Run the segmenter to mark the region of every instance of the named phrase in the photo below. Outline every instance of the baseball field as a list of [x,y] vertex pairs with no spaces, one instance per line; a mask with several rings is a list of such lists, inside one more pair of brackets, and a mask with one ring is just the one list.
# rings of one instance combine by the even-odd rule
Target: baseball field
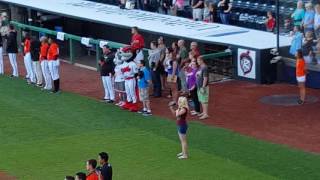
[[180,149],[174,121],[158,117],[145,117],[132,113],[123,111],[114,106],[103,103],[93,99],[66,92],[59,94],[50,94],[35,87],[29,86],[21,79],[12,79],[5,76],[0,76],[0,171],[22,180],[54,180],[63,179],[65,175],[73,175],[79,171],[85,172],[85,161],[92,158],[97,158],[97,154],[102,151],[107,151],[110,155],[110,162],[113,166],[114,172],[114,179],[148,180],[167,179],[177,180],[191,179],[207,180],[218,179],[257,179],[261,180],[268,179],[303,179],[307,180],[320,179],[320,159],[319,155],[292,149],[282,145],[273,144],[240,135],[224,129],[206,126],[198,122],[190,122],[189,140],[190,156],[189,160],[177,160],[176,155]]

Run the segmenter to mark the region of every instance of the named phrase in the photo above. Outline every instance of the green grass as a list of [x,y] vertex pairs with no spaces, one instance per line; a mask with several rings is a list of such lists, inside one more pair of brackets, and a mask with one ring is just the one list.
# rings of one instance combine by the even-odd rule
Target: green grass
[[79,171],[84,171],[86,159],[97,158],[97,153],[104,151],[110,152],[111,160],[114,170],[114,179],[149,180],[160,180],[165,179],[180,180],[210,180],[214,179],[241,180],[255,179],[259,180],[270,179],[286,179],[291,180],[298,179],[307,180],[320,179],[320,159],[319,155],[304,152],[242,136],[224,129],[210,127],[197,123],[190,123],[189,136],[190,160],[180,161],[174,155],[179,152],[180,147],[174,122],[158,117],[144,117],[120,110],[113,106],[104,104],[92,99],[65,92],[59,95],[50,94],[39,90],[38,88],[27,86],[23,80],[0,77],[0,169],[23,180],[53,180],[62,179],[66,175],[72,175]]

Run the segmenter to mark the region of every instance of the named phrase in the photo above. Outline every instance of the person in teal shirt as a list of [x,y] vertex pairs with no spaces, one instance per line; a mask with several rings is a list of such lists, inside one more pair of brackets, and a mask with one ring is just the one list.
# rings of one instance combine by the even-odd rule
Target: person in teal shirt
[[295,11],[294,12],[291,17],[292,17],[294,22],[294,26],[301,26],[302,20],[303,20],[305,15],[305,11],[303,7],[303,1],[299,0],[297,3],[297,7]]

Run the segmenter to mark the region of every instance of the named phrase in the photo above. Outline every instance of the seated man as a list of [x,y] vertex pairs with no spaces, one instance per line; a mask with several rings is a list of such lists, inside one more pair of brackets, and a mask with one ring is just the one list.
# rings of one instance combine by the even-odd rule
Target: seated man
[[87,161],[86,168],[88,172],[88,174],[86,178],[86,180],[99,180],[98,175],[96,172],[97,161],[95,159],[91,159]]

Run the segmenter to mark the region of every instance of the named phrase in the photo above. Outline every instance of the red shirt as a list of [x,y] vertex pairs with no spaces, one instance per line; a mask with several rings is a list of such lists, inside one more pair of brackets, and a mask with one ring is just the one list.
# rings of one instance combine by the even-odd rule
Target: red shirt
[[131,39],[131,43],[132,51],[134,52],[139,49],[142,49],[144,46],[144,39],[142,35],[138,34],[134,34]]
[[40,55],[39,60],[42,61],[48,58],[47,57],[49,47],[48,43],[43,43],[40,48]]
[[183,108],[187,111],[186,112],[178,117],[177,121],[177,125],[183,126],[181,125],[187,125],[187,121],[186,118],[188,113],[188,109],[187,108]]
[[96,172],[94,172],[90,173],[88,176],[87,174],[86,180],[99,180],[98,176]]
[[48,61],[57,60],[59,53],[59,47],[56,43],[52,43],[49,47],[48,51],[47,58]]
[[276,18],[271,18],[273,19],[268,19],[267,24],[266,22],[266,26],[267,30],[273,31],[275,27],[276,22],[275,19]]
[[296,64],[296,77],[302,77],[306,75],[305,66],[305,61],[302,59],[297,59]]
[[31,43],[30,39],[26,38],[24,42],[24,54],[26,54],[30,52],[30,47]]

